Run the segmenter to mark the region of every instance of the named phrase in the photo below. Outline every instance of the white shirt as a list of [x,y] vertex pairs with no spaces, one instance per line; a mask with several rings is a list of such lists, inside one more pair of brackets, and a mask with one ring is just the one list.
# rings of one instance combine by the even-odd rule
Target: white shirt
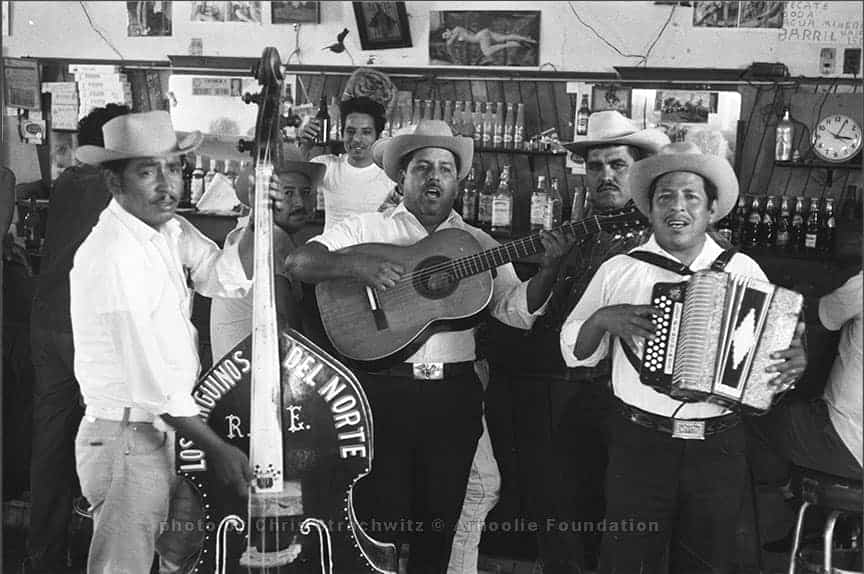
[[197,332],[190,320],[192,291],[187,285],[187,275],[198,292],[206,296],[243,296],[252,284],[243,271],[236,245],[222,250],[185,219],[177,216],[157,230],[144,223],[112,200],[100,216],[96,225],[76,253],[70,276],[71,313],[75,351],[74,366],[85,404],[101,408],[138,407],[156,415],[195,416],[199,411],[190,395],[200,371],[197,343]]
[[318,188],[324,195],[325,209],[325,232],[334,225],[350,215],[365,213],[376,212],[396,185],[381,168],[373,163],[368,166],[360,168],[350,165],[347,155],[338,156],[326,154],[312,158],[310,161],[326,165],[326,170]]
[[[579,361],[574,354],[574,347],[583,324],[600,308],[618,304],[649,305],[653,288],[657,282],[679,283],[688,280],[684,276],[626,255],[617,255],[602,264],[562,327],[560,340],[562,356],[569,367],[593,366],[610,353],[610,334],[605,332],[595,353]],[[657,391],[640,381],[639,374],[626,358],[620,340],[616,336],[612,356],[612,384],[615,395],[625,403],[658,415],[669,417],[680,407],[675,417],[683,419],[697,419],[715,417],[729,412],[721,406],[705,402],[683,403]],[[746,255],[737,252],[727,264],[725,271],[763,280],[768,280],[756,262]],[[694,271],[708,269],[723,249],[707,235],[702,250],[689,267]],[[677,258],[660,247],[652,234],[646,243],[630,251],[642,250],[652,252],[680,262]]]
[[[308,241],[319,242],[332,251],[363,243],[385,243],[404,246],[413,244],[429,235],[421,223],[402,204],[385,213],[369,213],[350,217]],[[532,314],[527,310],[527,282],[521,283],[511,263],[497,268],[493,284],[493,293],[489,308],[492,315],[508,325],[522,329],[529,329],[537,317],[543,313],[545,304]],[[475,360],[475,344],[473,329],[459,331],[446,331],[433,334],[425,342],[406,362],[455,362]],[[459,214],[452,210],[447,219],[439,225],[438,229],[457,228],[469,232],[479,243],[483,250],[496,247],[499,243],[486,233],[465,223]]]
[[860,466],[862,462],[862,400],[862,334],[862,272],[859,272],[838,289],[820,299],[819,306],[819,317],[822,324],[827,328],[834,331],[841,329],[838,351],[829,376],[824,395],[824,399],[828,407],[829,417],[839,435]]

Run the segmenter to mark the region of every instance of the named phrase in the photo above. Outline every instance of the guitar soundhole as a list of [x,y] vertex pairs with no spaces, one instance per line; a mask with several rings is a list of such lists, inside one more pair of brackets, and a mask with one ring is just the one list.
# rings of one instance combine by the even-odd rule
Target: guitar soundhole
[[418,293],[422,296],[429,299],[440,299],[445,298],[454,292],[459,284],[459,280],[456,276],[448,258],[443,256],[434,256],[424,260],[416,267],[413,279],[413,284]]

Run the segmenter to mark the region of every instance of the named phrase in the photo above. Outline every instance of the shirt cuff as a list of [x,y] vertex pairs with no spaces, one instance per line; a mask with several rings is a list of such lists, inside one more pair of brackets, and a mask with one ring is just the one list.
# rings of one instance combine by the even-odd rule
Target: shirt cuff
[[569,367],[592,367],[597,365],[608,353],[609,339],[609,333],[604,333],[600,343],[591,355],[583,359],[577,359],[574,353],[575,344],[585,320],[575,320],[568,323],[565,323],[561,330],[560,339],[560,348],[565,364]]
[[160,415],[167,414],[173,417],[194,417],[199,415],[199,408],[190,393],[180,393],[168,396],[166,401],[161,407],[160,412],[154,414]]
[[[220,283],[229,297],[241,297],[247,295],[253,284],[253,279],[247,278],[239,255],[239,240],[235,240],[229,243],[226,239],[219,265],[218,275]],[[244,230],[236,230],[239,234]]]

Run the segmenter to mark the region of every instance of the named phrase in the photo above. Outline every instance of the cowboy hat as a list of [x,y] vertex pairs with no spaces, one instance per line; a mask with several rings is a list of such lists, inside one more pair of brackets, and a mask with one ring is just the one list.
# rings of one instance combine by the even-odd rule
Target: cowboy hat
[[96,165],[109,161],[132,158],[153,157],[182,154],[195,150],[202,141],[202,134],[196,131],[188,134],[179,139],[173,128],[170,115],[167,111],[152,111],[150,112],[126,114],[109,120],[102,128],[104,139],[104,147],[89,145],[80,146],[76,151],[77,160],[87,164]]
[[450,127],[447,123],[441,120],[421,120],[417,125],[410,126],[391,138],[377,141],[372,147],[373,161],[382,168],[392,181],[399,183],[400,169],[400,162],[405,155],[422,148],[433,147],[446,149],[452,152],[458,161],[458,180],[465,178],[470,170],[473,157],[473,139],[460,136],[454,136]]
[[691,142],[677,142],[664,147],[655,155],[634,163],[629,169],[629,182],[634,203],[643,214],[648,215],[651,207],[649,193],[652,183],[659,177],[667,173],[681,171],[694,173],[713,183],[717,190],[714,213],[711,218],[711,223],[718,221],[727,215],[736,206],[739,190],[737,178],[732,167],[726,159],[715,155],[702,153],[698,146]]
[[[300,173],[305,175],[309,180],[311,188],[315,189],[323,177],[327,167],[321,163],[305,161],[301,152],[295,146],[287,145],[281,150],[281,155],[274,166],[274,172],[279,175],[287,173]],[[239,176],[235,185],[237,197],[244,205],[251,206],[249,194],[253,179],[251,170],[237,175]]]
[[587,136],[574,136],[574,141],[562,145],[569,150],[581,154],[589,147],[601,145],[631,145],[655,153],[670,141],[662,130],[655,128],[641,129],[628,118],[616,110],[593,112],[589,117],[588,121]]

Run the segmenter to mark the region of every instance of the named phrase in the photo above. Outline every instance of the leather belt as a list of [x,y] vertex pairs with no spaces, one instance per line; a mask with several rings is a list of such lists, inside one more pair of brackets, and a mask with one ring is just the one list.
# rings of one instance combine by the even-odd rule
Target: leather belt
[[649,429],[671,435],[677,438],[698,439],[717,434],[736,426],[743,421],[738,413],[733,413],[705,419],[677,419],[654,414],[625,403],[619,400],[618,409],[622,416],[634,423]]
[[156,417],[148,411],[135,407],[102,407],[91,405],[87,405],[85,411],[85,416],[95,418],[114,421],[133,422],[153,423]]
[[463,362],[448,363],[438,362],[412,363],[401,363],[379,371],[369,372],[373,375],[381,375],[399,377],[412,378],[416,380],[442,380],[449,377],[463,376],[474,373],[474,361],[465,361]]

